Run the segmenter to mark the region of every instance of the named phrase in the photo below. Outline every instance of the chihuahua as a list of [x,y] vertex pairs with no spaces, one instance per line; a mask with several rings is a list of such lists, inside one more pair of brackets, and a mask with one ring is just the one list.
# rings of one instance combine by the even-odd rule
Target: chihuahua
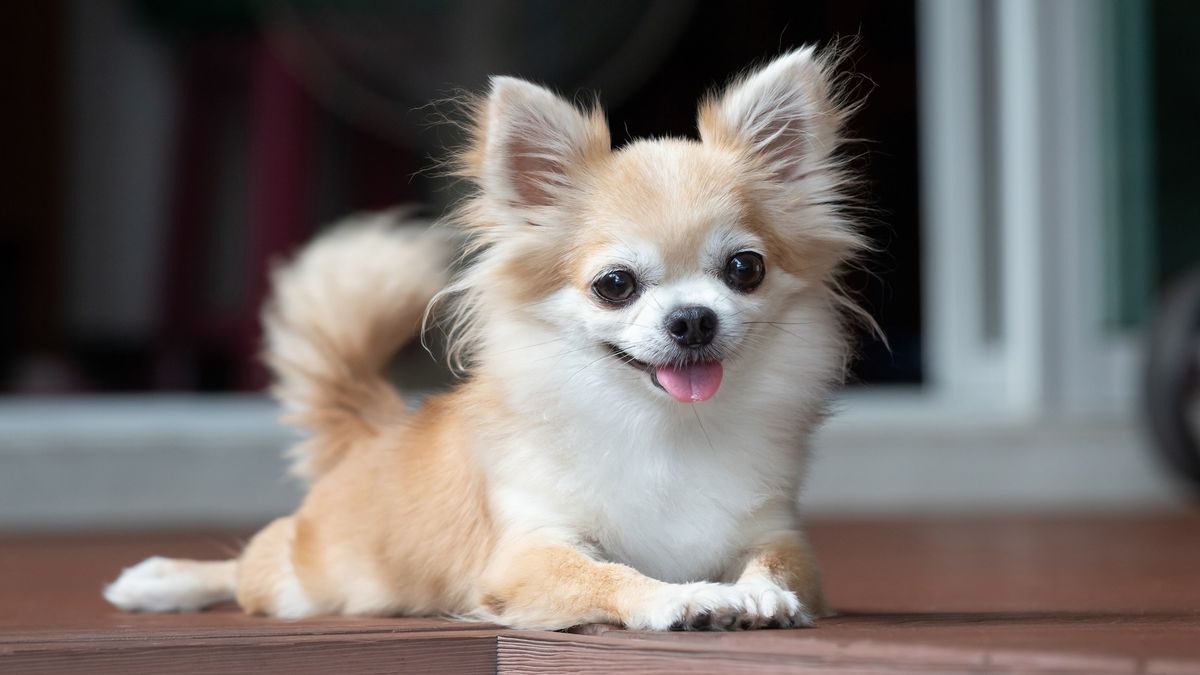
[[[311,433],[293,453],[310,488],[300,509],[260,530],[237,559],[217,562],[151,558],[127,570],[104,590],[107,600],[126,610],[181,611],[235,599],[246,612],[288,618],[321,615],[441,615],[538,630],[602,621],[642,630],[799,627],[826,613],[819,567],[802,530],[797,501],[813,434],[844,371],[849,352],[846,323],[858,311],[840,290],[839,273],[867,244],[846,207],[854,180],[839,149],[849,112],[834,53],[808,47],[792,51],[736,80],[698,106],[699,139],[644,139],[614,150],[602,111],[576,106],[539,85],[508,77],[492,78],[489,92],[469,106],[472,133],[455,166],[475,189],[453,216],[469,238],[463,271],[447,278],[454,246],[440,228],[418,233],[394,226],[394,215],[360,216],[320,237],[274,273],[274,294],[264,313],[268,362],[290,422]],[[443,306],[452,359],[469,372],[461,385],[412,409],[385,377],[389,357],[422,329],[426,306]]]

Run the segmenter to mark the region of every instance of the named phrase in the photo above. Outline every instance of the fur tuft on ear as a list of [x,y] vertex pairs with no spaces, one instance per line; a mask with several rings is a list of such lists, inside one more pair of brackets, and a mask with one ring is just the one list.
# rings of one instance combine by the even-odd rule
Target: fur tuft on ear
[[494,206],[510,212],[503,214],[505,220],[515,214],[522,220],[530,220],[530,212],[556,205],[570,186],[574,175],[598,157],[609,152],[611,144],[608,128],[598,107],[585,112],[543,87],[513,77],[493,77],[487,101],[478,107],[474,143],[468,154],[467,171]]
[[730,84],[724,91],[702,103],[698,117],[699,131],[704,142],[733,148],[748,155],[779,180],[785,182],[797,181],[827,165],[838,145],[843,124],[851,110],[839,100],[832,78],[837,59],[808,46],[793,50]]

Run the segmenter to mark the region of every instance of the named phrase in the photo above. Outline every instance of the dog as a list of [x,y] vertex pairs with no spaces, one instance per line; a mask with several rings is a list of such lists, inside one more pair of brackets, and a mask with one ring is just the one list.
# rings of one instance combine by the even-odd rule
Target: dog
[[[743,75],[699,104],[699,139],[642,139],[615,150],[600,108],[578,106],[531,82],[499,76],[470,107],[471,135],[455,168],[475,189],[452,216],[469,238],[463,270],[448,279],[454,247],[438,227],[421,233],[395,227],[392,214],[365,216],[330,230],[273,273],[274,295],[264,312],[266,356],[289,421],[311,433],[295,451],[297,471],[311,483],[301,508],[261,529],[235,561],[150,559],[126,570],[104,590],[106,599],[125,610],[184,611],[234,599],[249,613],[286,618],[320,615],[438,615],[550,631],[598,621],[641,630],[803,627],[827,612],[818,564],[803,532],[797,501],[812,433],[826,414],[831,393],[845,375],[854,305],[839,288],[840,273],[867,245],[846,207],[855,178],[839,150],[853,104],[846,99],[836,52],[804,46]],[[464,382],[412,410],[383,373],[392,353],[417,335],[431,301],[448,327],[450,357],[468,371]]]

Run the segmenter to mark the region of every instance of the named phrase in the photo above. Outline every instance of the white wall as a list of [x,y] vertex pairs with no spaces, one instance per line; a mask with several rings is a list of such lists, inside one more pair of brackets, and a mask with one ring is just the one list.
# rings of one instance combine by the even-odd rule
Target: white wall
[[[253,396],[109,397],[91,399],[6,401],[0,407],[0,529],[226,525],[258,525],[292,510],[301,496],[300,485],[284,476],[286,465],[280,454],[296,436],[276,423],[276,407],[265,399]],[[1174,508],[1186,502],[1186,494],[1162,469],[1134,426],[1121,419],[1035,426],[966,422],[931,425],[905,403],[890,404],[850,397],[843,412],[817,437],[815,462],[802,498],[806,511],[818,514],[884,514],[1051,510],[1060,511]]]

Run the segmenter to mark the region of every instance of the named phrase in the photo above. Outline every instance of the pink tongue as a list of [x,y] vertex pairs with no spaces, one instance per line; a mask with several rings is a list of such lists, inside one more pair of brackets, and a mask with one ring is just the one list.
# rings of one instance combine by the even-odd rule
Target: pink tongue
[[656,378],[661,387],[674,398],[680,402],[689,403],[708,400],[715,395],[720,386],[723,375],[722,365],[718,362],[708,362],[679,367],[657,367]]

